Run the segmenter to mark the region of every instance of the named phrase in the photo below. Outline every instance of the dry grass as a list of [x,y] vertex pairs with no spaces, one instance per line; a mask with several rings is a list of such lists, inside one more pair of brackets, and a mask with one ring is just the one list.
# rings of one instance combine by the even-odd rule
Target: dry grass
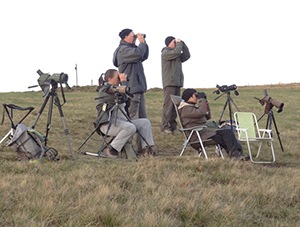
[[[285,103],[284,111],[278,114],[273,110],[285,152],[281,151],[277,138],[275,137],[276,163],[271,165],[262,165],[217,158],[214,154],[214,149],[209,149],[210,160],[197,157],[195,151],[189,149],[183,157],[178,157],[182,144],[182,136],[179,132],[173,136],[162,134],[159,129],[161,119],[162,93],[159,89],[148,90],[146,97],[148,115],[152,123],[155,142],[160,155],[156,158],[142,159],[137,162],[121,160],[117,161],[80,155],[77,150],[93,130],[93,122],[96,116],[94,88],[75,89],[71,92],[65,92],[67,103],[62,107],[72,143],[72,149],[75,154],[75,161],[71,158],[63,125],[56,106],[53,111],[48,145],[58,149],[61,160],[57,162],[46,162],[36,163],[20,162],[12,148],[3,146],[0,155],[0,226],[7,226],[257,226],[300,226],[299,210],[300,206],[300,157],[298,149],[300,145],[298,138],[300,131],[299,84],[263,86],[239,87],[240,96],[231,96],[241,111],[252,111],[260,117],[265,110],[254,97],[262,98],[264,89],[268,89],[269,95]],[[40,92],[26,92],[22,93],[0,93],[0,103],[12,103],[22,106],[32,106],[36,108],[24,122],[27,126],[32,125],[44,100]],[[218,96],[212,93],[215,89],[201,89],[207,92],[213,114],[213,119],[218,120],[222,111],[226,96],[213,100]],[[82,148],[87,151],[96,152],[102,144],[99,136],[95,133]],[[39,131],[44,132],[46,128],[48,109],[45,108],[36,126]],[[9,122],[6,117],[4,123],[0,128],[0,135],[5,135],[9,128]],[[226,109],[222,119],[228,119],[228,109]],[[265,124],[266,116],[262,116],[260,123]]]

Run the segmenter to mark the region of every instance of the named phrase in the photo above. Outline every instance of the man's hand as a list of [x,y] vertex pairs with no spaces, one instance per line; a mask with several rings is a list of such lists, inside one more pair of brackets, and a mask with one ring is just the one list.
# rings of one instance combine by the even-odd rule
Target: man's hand
[[119,74],[120,82],[128,81],[127,80],[127,74],[123,73],[121,73]]
[[144,43],[145,41],[145,39],[144,34],[138,33],[136,34],[138,39],[140,43]]

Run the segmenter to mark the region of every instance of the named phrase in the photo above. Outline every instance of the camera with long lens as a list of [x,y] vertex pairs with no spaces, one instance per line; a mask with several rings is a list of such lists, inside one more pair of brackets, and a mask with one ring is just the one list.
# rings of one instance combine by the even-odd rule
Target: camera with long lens
[[111,94],[113,93],[128,94],[130,93],[130,88],[126,86],[118,86],[113,85],[109,86],[107,90],[106,91],[106,92]]
[[63,73],[55,73],[51,75],[48,73],[44,73],[39,69],[37,72],[40,77],[38,79],[38,83],[45,95],[47,95],[48,94],[50,89],[50,85],[55,86],[59,83],[60,85],[65,84],[68,89],[70,89],[70,87],[67,82],[68,82],[68,75],[62,72]]
[[124,103],[128,100],[128,96],[133,97],[133,96],[130,92],[130,88],[126,86],[122,86],[106,84],[106,89],[104,91],[109,94],[115,94],[115,102],[119,104]]
[[220,92],[227,92],[234,91],[235,96],[236,95],[240,95],[239,94],[237,90],[237,86],[234,84],[228,86],[226,85],[219,86],[217,83],[216,88],[219,88],[212,93],[220,94]]
[[279,113],[283,111],[284,103],[283,103],[278,100],[274,99],[268,95],[267,90],[265,90],[264,93],[264,97],[261,99],[259,99],[255,97],[255,100],[256,98],[263,107],[265,104],[265,113],[268,113],[273,107],[274,106],[278,109],[277,112]]
[[122,85],[124,86],[122,86],[114,85],[110,85],[105,89],[105,93],[106,92],[110,94],[122,94],[129,95],[127,96],[133,97],[133,96],[130,92],[130,88],[127,86]]

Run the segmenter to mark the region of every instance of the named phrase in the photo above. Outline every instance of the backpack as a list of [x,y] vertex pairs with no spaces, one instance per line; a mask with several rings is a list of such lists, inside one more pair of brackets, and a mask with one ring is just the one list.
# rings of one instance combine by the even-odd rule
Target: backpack
[[18,155],[21,160],[31,160],[41,158],[42,156],[47,157],[45,158],[52,161],[56,161],[60,159],[57,157],[58,153],[54,148],[48,147],[43,144],[44,141],[45,143],[46,137],[44,136],[39,132],[38,131],[31,128],[27,128],[24,124],[18,124],[14,134],[13,136],[7,144],[7,146],[15,146]]

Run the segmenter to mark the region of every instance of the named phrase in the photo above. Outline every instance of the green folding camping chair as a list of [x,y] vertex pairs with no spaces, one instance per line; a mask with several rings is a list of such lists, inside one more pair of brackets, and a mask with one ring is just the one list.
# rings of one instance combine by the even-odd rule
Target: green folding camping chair
[[[255,114],[250,112],[235,112],[234,114],[234,118],[239,141],[248,143],[247,144],[248,152],[249,152],[250,160],[254,163],[271,163],[275,162],[275,155],[273,143],[272,130],[270,129],[261,129],[258,124],[257,119]],[[267,161],[265,157],[261,158],[258,157],[261,153],[261,152],[266,150],[266,148],[262,149],[264,143],[268,145],[270,147],[271,151],[271,155],[272,157],[268,160]],[[253,142],[254,143],[258,143],[258,149],[255,158],[253,158],[253,156],[251,148],[251,144],[249,144]]]

